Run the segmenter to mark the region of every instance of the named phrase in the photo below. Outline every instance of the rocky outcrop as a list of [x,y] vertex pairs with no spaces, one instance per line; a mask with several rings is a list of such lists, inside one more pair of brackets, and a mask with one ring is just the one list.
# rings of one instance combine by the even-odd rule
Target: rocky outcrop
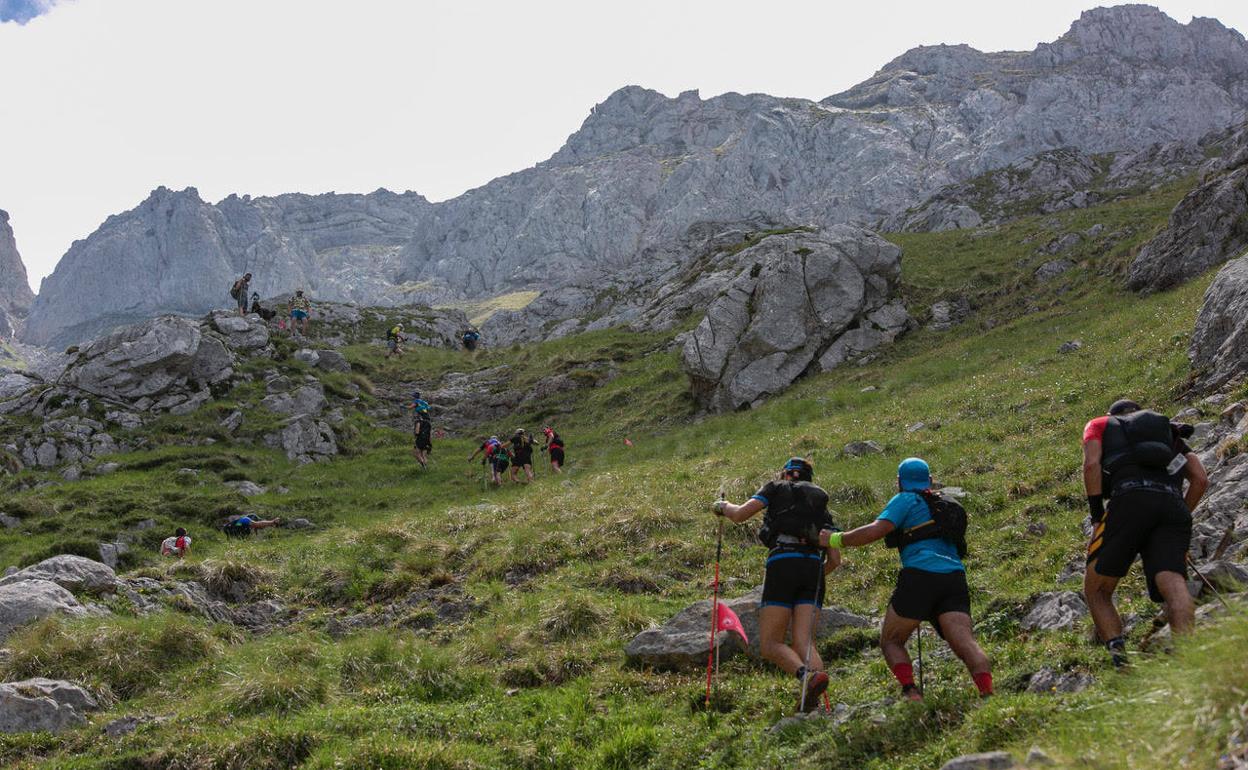
[[86,724],[85,714],[100,708],[96,698],[84,688],[69,682],[38,677],[21,681],[0,683],[0,733],[50,732],[55,733]]
[[226,292],[232,278],[250,268],[262,295],[303,285],[318,297],[374,304],[485,296],[523,288],[542,289],[633,262],[645,250],[673,241],[698,221],[738,221],[757,213],[777,221],[826,226],[843,223],[873,223],[923,201],[938,189],[1040,153],[1069,147],[1090,154],[1146,148],[1178,141],[1191,142],[1243,119],[1248,101],[1248,47],[1241,35],[1205,18],[1183,25],[1148,7],[1125,6],[1088,11],[1059,39],[1028,52],[983,53],[965,46],[929,46],[904,53],[863,84],[820,101],[732,93],[703,100],[693,91],[671,98],[642,88],[626,87],[603,101],[551,159],[436,205],[413,195],[234,197],[210,206],[193,191],[159,190],[136,209],[108,220],[97,232],[74,245],[45,284],[26,325],[27,340],[45,344],[82,339],[113,323],[173,311],[197,314],[230,304]]
[[[659,627],[645,630],[635,636],[625,648],[625,657],[634,665],[671,670],[690,670],[705,665],[709,646],[710,600],[703,600],[686,608]],[[724,631],[717,636],[721,660],[725,660],[744,650],[754,657],[759,655],[759,640],[757,612],[761,601],[762,591],[760,587],[745,595],[734,599],[720,599],[723,603],[736,613],[751,643],[747,650],[738,635]],[[823,636],[836,629],[850,627],[862,628],[873,624],[870,619],[855,615],[839,607],[824,607],[821,612],[817,634]]]
[[[1206,149],[1196,142],[1182,141],[1115,153],[1097,155],[1070,147],[1047,151],[1015,161],[1003,167],[943,188],[918,206],[886,218],[878,227],[885,231],[932,232],[996,225],[1022,215],[1046,214],[1098,205],[1176,180],[1200,167],[1207,160]],[[1204,144],[1213,145],[1223,139],[1220,132],[1206,138]]]
[[23,262],[17,249],[13,231],[9,223],[9,214],[0,209],[0,342],[12,339],[26,316],[34,299]]
[[1205,294],[1189,347],[1189,359],[1201,387],[1205,389],[1218,388],[1234,380],[1248,376],[1248,252],[1222,268]]
[[1248,153],[1233,168],[1201,185],[1184,197],[1172,212],[1167,228],[1144,246],[1130,266],[1126,283],[1131,289],[1139,291],[1157,291],[1174,287],[1240,254],[1248,244]]
[[[692,381],[695,397],[707,408],[723,411],[751,406],[767,396],[779,393],[810,368],[829,370],[894,338],[909,322],[906,312],[893,302],[895,285],[900,275],[901,249],[866,231],[839,225],[820,234],[794,233],[770,237],[743,251],[738,264],[744,268],[710,304],[701,323],[684,344],[682,364]],[[846,332],[856,332],[855,340],[833,347]]]

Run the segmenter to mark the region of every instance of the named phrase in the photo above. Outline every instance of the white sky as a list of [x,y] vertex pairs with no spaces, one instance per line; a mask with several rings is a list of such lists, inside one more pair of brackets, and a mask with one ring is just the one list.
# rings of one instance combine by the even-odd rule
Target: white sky
[[[622,85],[639,84],[670,95],[697,88],[704,98],[731,90],[822,99],[862,80],[915,44],[964,42],[982,50],[1026,50],[1060,36],[1093,0],[979,0],[839,2],[828,0],[631,0],[611,6],[590,0],[405,1],[359,0],[70,0],[24,25],[0,22],[0,208],[7,210],[35,288],[74,240],[88,236],[108,215],[133,208],[156,186],[195,187],[210,202],[235,193],[415,191],[440,201],[547,158],[577,129],[592,107]],[[1157,4],[1180,22],[1208,15],[1242,31],[1248,30],[1248,1],[1205,0]]]

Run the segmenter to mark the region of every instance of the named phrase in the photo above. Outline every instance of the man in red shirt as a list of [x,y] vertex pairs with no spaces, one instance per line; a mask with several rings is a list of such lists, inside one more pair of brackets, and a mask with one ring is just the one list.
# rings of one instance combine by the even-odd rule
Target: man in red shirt
[[[1186,560],[1192,532],[1191,513],[1205,492],[1208,482],[1205,469],[1166,417],[1140,408],[1134,401],[1120,400],[1111,405],[1108,415],[1090,420],[1083,433],[1083,477],[1094,530],[1088,546],[1084,585],[1085,598],[1098,633],[1117,666],[1126,663],[1122,622],[1112,598],[1120,579],[1125,576],[1137,554],[1141,555],[1151,600],[1163,604],[1174,633],[1188,633],[1194,625],[1194,605],[1187,588]],[[1107,511],[1104,500],[1113,497]]]

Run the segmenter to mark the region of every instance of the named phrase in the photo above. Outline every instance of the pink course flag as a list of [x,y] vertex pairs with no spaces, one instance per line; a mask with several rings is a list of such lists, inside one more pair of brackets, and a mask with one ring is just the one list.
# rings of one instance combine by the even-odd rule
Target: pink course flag
[[734,632],[740,635],[744,642],[748,645],[749,643],[748,637],[743,627],[739,618],[734,611],[724,604],[721,603],[717,605],[717,631],[727,631]]

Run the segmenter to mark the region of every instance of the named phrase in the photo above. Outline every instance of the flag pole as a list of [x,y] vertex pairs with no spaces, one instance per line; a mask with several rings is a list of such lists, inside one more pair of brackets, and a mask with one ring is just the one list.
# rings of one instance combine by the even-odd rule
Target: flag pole
[[[718,618],[718,595],[720,572],[720,560],[722,552],[722,544],[724,524],[722,514],[718,524],[714,576],[712,585],[713,593],[710,615],[705,703],[705,707],[709,710],[711,701],[713,674],[718,668],[718,649],[716,643],[716,633]],[[721,487],[720,500],[724,500],[724,494]]]

